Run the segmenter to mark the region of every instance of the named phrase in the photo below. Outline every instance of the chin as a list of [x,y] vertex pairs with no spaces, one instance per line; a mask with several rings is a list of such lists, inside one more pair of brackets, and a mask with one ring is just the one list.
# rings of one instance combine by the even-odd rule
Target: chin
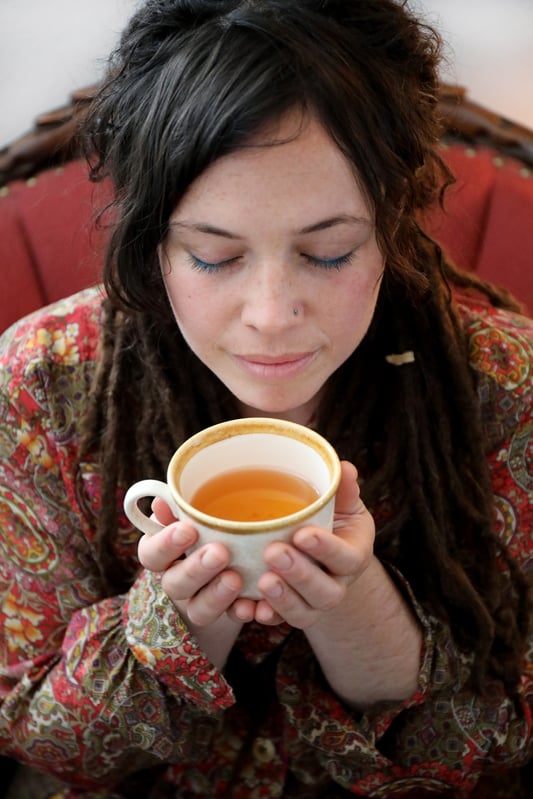
[[263,402],[248,402],[244,399],[238,400],[244,416],[252,416],[280,418],[285,420],[303,424],[307,424],[312,416],[316,404],[312,397],[301,402],[292,403],[279,401]]

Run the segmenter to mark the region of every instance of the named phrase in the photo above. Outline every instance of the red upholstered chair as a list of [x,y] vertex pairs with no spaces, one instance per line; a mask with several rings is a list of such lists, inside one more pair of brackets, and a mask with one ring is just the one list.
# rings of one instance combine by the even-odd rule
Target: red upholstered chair
[[30,311],[75,292],[99,280],[105,233],[94,225],[96,209],[103,203],[102,187],[88,181],[86,164],[79,159],[63,166],[47,169],[26,180],[15,180],[0,190],[0,271],[2,286],[0,302],[0,330]]
[[533,130],[512,122],[469,99],[463,87],[442,85],[440,103],[445,127],[440,152],[456,177],[456,183],[447,191],[445,214],[437,207],[425,220],[427,229],[441,244],[458,266],[477,273],[480,278],[511,291],[523,304],[526,313],[533,314]]
[[438,240],[457,265],[467,270],[476,272],[480,278],[510,290],[524,305],[529,314],[533,313],[533,166],[514,157],[504,155],[493,147],[449,141],[440,146],[441,154],[457,178],[456,182],[448,191],[445,203],[445,213],[437,209],[426,219],[426,227],[433,237]]
[[[93,226],[95,214],[104,205],[106,188],[89,183],[86,166],[77,149],[75,132],[94,90],[90,88],[76,93],[67,107],[38,118],[35,129],[0,153],[0,331],[24,314],[99,280],[106,233]],[[457,183],[449,190],[445,213],[436,208],[425,220],[429,232],[442,244],[458,265],[512,291],[529,312],[533,313],[533,132],[505,120],[469,100],[461,87],[442,86],[441,109],[447,127],[439,150],[457,177]]]

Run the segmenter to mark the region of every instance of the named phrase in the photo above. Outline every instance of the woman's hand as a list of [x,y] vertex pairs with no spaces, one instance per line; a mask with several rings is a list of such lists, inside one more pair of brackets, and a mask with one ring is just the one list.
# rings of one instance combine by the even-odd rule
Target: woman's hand
[[375,528],[373,519],[361,501],[355,466],[343,461],[340,483],[335,503],[334,532],[316,527],[303,527],[296,532],[290,544],[278,542],[269,545],[264,554],[268,571],[260,577],[258,587],[265,597],[252,609],[248,600],[237,600],[230,611],[237,618],[247,622],[252,614],[255,620],[264,624],[277,624],[282,618],[292,626],[304,629],[314,624],[323,612],[331,610],[342,603],[349,587],[368,566],[372,558]]
[[185,556],[188,549],[196,543],[198,537],[195,528],[188,523],[176,521],[167,505],[161,500],[155,499],[152,507],[156,520],[166,526],[153,536],[146,535],[141,538],[138,549],[139,560],[145,568],[161,575],[162,588],[173,603],[205,654],[218,669],[222,669],[244,622],[229,617],[226,612],[232,605],[242,589],[242,579],[236,572],[227,569],[230,557],[227,548],[217,542],[206,545]]
[[229,552],[225,546],[217,542],[206,545],[185,556],[186,551],[195,544],[198,536],[194,526],[186,522],[177,521],[166,504],[161,499],[155,499],[152,508],[155,518],[165,526],[158,534],[143,536],[139,543],[138,553],[140,562],[145,568],[160,574],[163,589],[172,602],[182,611],[186,604],[186,616],[196,625],[208,625],[224,614],[238,596],[242,587],[242,580],[238,573],[227,569],[230,558]]
[[333,533],[317,527],[300,527],[289,543],[276,542],[266,547],[264,555],[267,569],[257,582],[264,598],[257,602],[239,596],[242,586],[240,575],[228,568],[230,556],[226,548],[218,543],[207,544],[184,558],[185,553],[197,541],[197,533],[192,526],[174,520],[165,504],[156,500],[153,507],[157,519],[167,526],[154,536],[145,536],[139,543],[139,558],[145,567],[161,574],[162,586],[213,663],[222,668],[243,624],[252,620],[268,625],[285,622],[303,630],[333,690],[347,703],[361,710],[375,701],[404,699],[416,688],[422,637],[418,621],[395,584],[373,553],[375,529],[373,520],[360,498],[355,467],[343,461],[341,481],[336,499]]
[[238,573],[227,568],[230,558],[227,548],[216,542],[203,546],[184,557],[185,553],[198,539],[193,525],[175,520],[166,504],[162,500],[154,499],[153,511],[158,521],[166,526],[157,534],[143,537],[139,544],[139,559],[144,567],[161,574],[163,590],[184,616],[197,627],[211,624],[227,611],[233,620],[241,624],[254,620],[263,624],[274,625],[284,620],[292,626],[304,628],[314,623],[321,612],[342,603],[347,587],[367,565],[371,556],[374,534],[373,520],[360,499],[356,470],[351,464],[344,462],[335,504],[334,533],[315,527],[304,527],[296,532],[290,544],[278,542],[271,544],[264,552],[267,571],[260,578],[259,587],[266,598],[258,601],[239,597],[242,581]]
[[[292,626],[302,628],[325,676],[334,692],[349,705],[361,711],[378,700],[403,700],[412,694],[417,686],[422,638],[420,626],[410,607],[386,570],[373,553],[375,530],[374,520],[361,500],[355,467],[343,461],[341,481],[335,503],[334,529],[332,533],[313,527],[301,528],[294,534],[291,544],[273,543],[265,550],[265,559],[270,570],[260,577],[259,586],[265,597],[256,604],[254,619],[265,624],[273,623],[281,617]],[[230,612],[239,616],[239,603],[237,599]]]

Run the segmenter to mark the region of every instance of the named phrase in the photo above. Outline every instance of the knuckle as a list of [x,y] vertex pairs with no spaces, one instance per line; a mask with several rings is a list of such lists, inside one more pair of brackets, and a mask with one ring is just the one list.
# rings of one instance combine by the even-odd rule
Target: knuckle
[[351,550],[343,559],[336,573],[341,577],[351,577],[355,575],[360,571],[362,562],[365,560],[365,554],[355,550]]
[[198,554],[197,553],[193,553],[183,559],[180,563],[183,573],[184,578],[191,581],[198,580],[202,572],[201,565]]
[[171,571],[167,570],[161,574],[161,586],[165,594],[173,601],[187,599],[189,594],[182,582],[176,578],[175,574]]
[[164,572],[161,576],[161,586],[164,592],[169,598],[174,599],[181,599],[180,593],[174,583],[169,576],[168,572]]
[[188,605],[187,614],[191,623],[199,627],[207,626],[215,621],[219,614],[207,605],[201,597],[197,597],[193,600],[189,601]]
[[205,613],[203,613],[193,606],[189,605],[188,612],[188,616],[191,622],[198,627],[202,627],[207,625],[210,622]]
[[338,606],[343,600],[346,594],[346,584],[344,581],[334,580],[329,589],[327,596],[320,606],[320,610],[330,610]]
[[319,611],[313,610],[298,615],[295,619],[291,619],[290,623],[293,628],[299,629],[303,631],[313,626],[317,621],[319,617]]

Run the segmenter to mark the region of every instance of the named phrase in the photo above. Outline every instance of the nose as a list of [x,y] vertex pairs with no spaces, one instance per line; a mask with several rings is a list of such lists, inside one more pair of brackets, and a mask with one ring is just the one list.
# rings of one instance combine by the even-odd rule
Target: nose
[[282,263],[270,263],[252,271],[242,297],[241,321],[247,326],[255,328],[265,334],[275,334],[295,325],[300,321],[303,313],[303,305],[294,278],[289,269],[284,267]]

